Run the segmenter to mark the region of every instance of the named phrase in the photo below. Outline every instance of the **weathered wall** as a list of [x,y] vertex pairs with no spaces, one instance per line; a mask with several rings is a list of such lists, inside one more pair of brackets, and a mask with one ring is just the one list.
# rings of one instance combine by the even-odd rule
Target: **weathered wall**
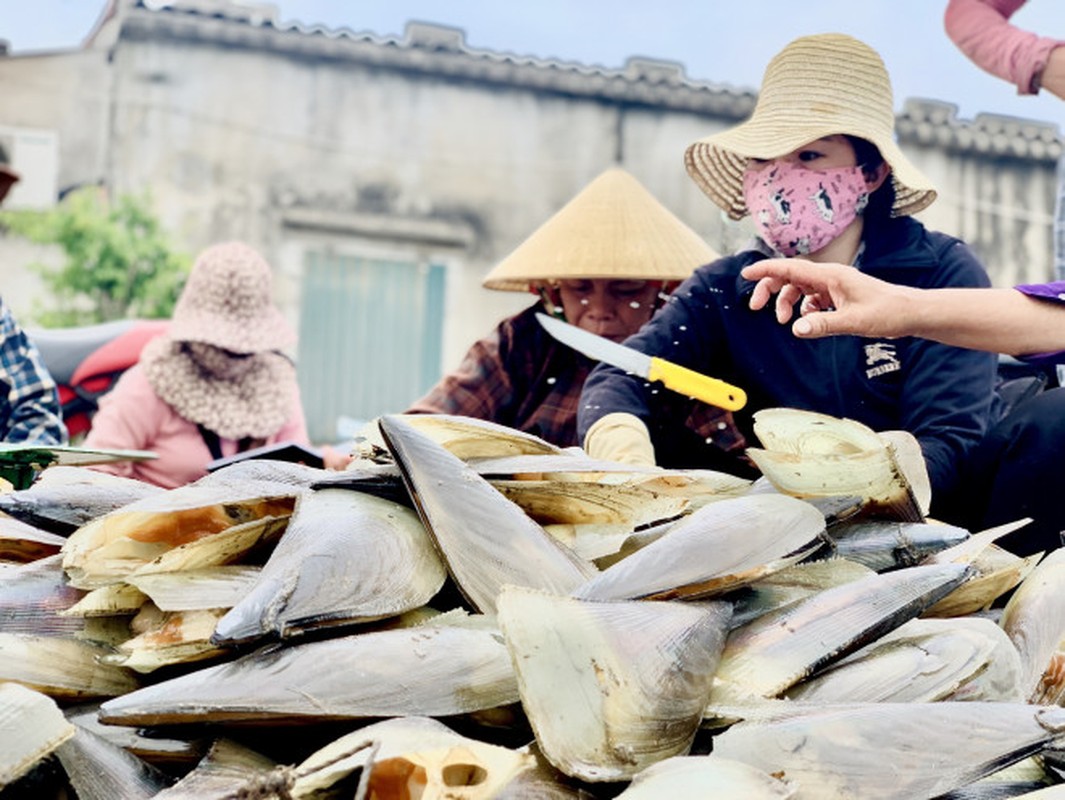
[[110,154],[107,134],[113,72],[107,64],[107,53],[94,50],[77,51],[16,57],[0,57],[0,124],[21,127],[55,130],[59,135],[59,187],[96,182],[106,175]]
[[[564,92],[456,79],[396,64],[389,68],[362,60],[359,42],[329,58],[305,52],[290,41],[304,33],[248,30],[234,42],[225,22],[202,20],[176,31],[166,16],[131,18],[114,57],[116,99],[110,145],[116,157],[110,177],[119,192],[152,185],[160,212],[179,239],[200,244],[233,236],[261,244],[289,279],[282,288],[282,301],[298,307],[299,248],[290,247],[294,232],[285,219],[298,210],[304,232],[315,228],[309,220],[331,216],[317,228],[318,241],[371,248],[412,247],[450,262],[444,366],[454,365],[472,340],[484,334],[498,318],[528,303],[528,298],[483,290],[479,282],[489,268],[617,158],[666,204],[719,246],[722,232],[719,214],[686,176],[680,156],[687,143],[715,128],[693,114],[671,114],[646,106],[598,101]],[[434,249],[429,228],[443,224],[455,229],[454,237]],[[409,229],[405,238],[391,230],[401,219]],[[469,56],[445,52],[440,58]]]
[[996,285],[1009,286],[1019,283],[1044,281],[1053,278],[1053,219],[1057,189],[1056,162],[1061,153],[1061,139],[1055,124],[981,114],[970,123],[956,120],[953,106],[930,101],[908,102],[897,126],[905,151],[939,188],[939,199],[919,216],[927,225],[963,238],[982,257]]

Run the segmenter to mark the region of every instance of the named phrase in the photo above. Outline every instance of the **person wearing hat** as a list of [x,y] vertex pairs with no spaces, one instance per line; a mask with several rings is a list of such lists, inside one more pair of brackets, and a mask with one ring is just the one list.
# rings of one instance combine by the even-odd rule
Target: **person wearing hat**
[[[977,292],[952,289],[921,290],[890,285],[845,265],[815,264],[798,259],[764,261],[743,270],[743,277],[761,282],[752,296],[751,308],[761,308],[777,293],[775,308],[780,323],[791,321],[794,304],[802,300],[801,315],[792,328],[796,336],[811,338],[842,334],[895,337],[919,336],[952,345],[1020,356],[1043,354],[1042,360],[1065,361],[1065,281],[1018,285],[1012,289],[988,289]],[[948,0],[943,22],[949,38],[972,62],[993,75],[1016,85],[1019,95],[1035,95],[1043,88],[1065,100],[1065,42],[1019,29],[1008,22],[1026,0]]]
[[[1009,288],[965,288],[921,289],[887,283],[847,265],[809,262],[802,259],[768,259],[745,267],[742,273],[746,280],[759,281],[749,299],[752,310],[766,307],[776,292],[775,316],[782,325],[791,320],[798,302],[800,318],[791,326],[795,336],[809,339],[846,334],[887,339],[915,336],[956,346],[1012,354],[1046,368],[1065,363],[1065,281]],[[1028,517],[1032,522],[996,540],[998,545],[1022,556],[1060,548],[1065,527],[1065,511],[1054,490],[1065,483],[1065,387],[1040,391],[1044,378],[1038,378],[995,424],[963,464],[961,481],[968,495],[954,507],[936,513],[971,530],[982,530]]]
[[[1065,364],[1065,281],[1018,285],[1012,288],[956,289],[921,289],[887,284],[850,266],[790,259],[762,261],[743,269],[743,277],[760,282],[751,296],[751,308],[767,306],[772,295],[778,293],[774,307],[780,323],[790,322],[798,301],[800,317],[791,328],[796,336],[810,338],[846,334],[874,337],[917,336],[956,346],[1011,354],[1044,367]],[[1033,522],[997,540],[998,545],[1024,556],[1060,547],[1065,526],[1065,511],[1054,490],[1065,484],[1065,388],[1058,387],[1025,395],[995,425],[966,461],[962,478],[968,497],[947,512],[954,521],[972,529],[984,529],[1027,517]],[[1044,89],[1065,100],[1065,42],[1015,28],[1008,20],[1025,0],[948,0],[944,18],[947,34],[963,53],[987,72],[1015,84],[1020,94],[1033,95]],[[1059,240],[1062,235],[1065,184],[1060,184],[1055,226]]]
[[536,313],[551,314],[579,327],[620,342],[649,320],[665,295],[699,265],[717,257],[713,250],[692,230],[671,213],[628,172],[613,167],[598,176],[491,271],[482,282],[487,289],[534,292],[540,300],[519,314],[503,320],[488,336],[474,344],[459,366],[408,409],[408,413],[442,413],[469,416],[496,422],[539,436],[559,446],[577,445],[576,413],[581,387],[594,362],[551,337],[536,320]]
[[293,362],[281,351],[293,343],[296,335],[271,300],[272,274],[269,265],[254,249],[237,241],[210,246],[198,256],[177,303],[167,332],[147,343],[137,364],[122,375],[114,389],[102,398],[84,447],[147,450],[157,452],[158,460],[100,465],[92,467],[173,489],[204,476],[208,462],[255,447],[282,442],[309,443]]
[[[989,354],[955,348],[926,340],[846,337],[829,340],[799,340],[777,323],[771,309],[751,311],[748,298],[755,284],[740,277],[741,268],[773,256],[846,263],[890,282],[919,287],[988,286],[988,275],[968,247],[958,239],[928,230],[911,216],[935,200],[933,187],[895,144],[892,90],[886,68],[876,51],[848,35],[829,33],[794,39],[768,63],[755,111],[745,123],[693,143],[684,154],[688,172],[705,193],[735,221],[750,214],[759,236],[742,251],[700,268],[674,292],[673,298],[627,345],[745,388],[749,404],[733,416],[742,433],[754,444],[752,418],[760,408],[790,406],[857,420],[877,430],[908,430],[919,440],[933,489],[933,502],[959,491],[959,465],[987,432],[994,411],[995,358]],[[601,363],[586,380],[578,414],[578,432],[590,456],[674,466],[698,466],[715,445],[684,429],[692,401]]]
[[[68,439],[67,430],[62,421],[58,394],[56,385],[43,362],[36,347],[16,321],[4,301],[0,297],[0,441],[13,444],[65,445]],[[0,145],[0,204],[4,200],[13,186],[21,177],[11,168],[6,150]]]

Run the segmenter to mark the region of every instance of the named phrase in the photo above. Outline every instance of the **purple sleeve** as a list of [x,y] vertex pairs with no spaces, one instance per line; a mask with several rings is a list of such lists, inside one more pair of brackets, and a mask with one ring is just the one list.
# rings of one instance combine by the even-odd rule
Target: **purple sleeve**
[[1013,288],[1028,296],[1040,299],[1044,299],[1058,303],[1065,303],[1065,281],[1055,281],[1050,283],[1019,285]]
[[[1013,287],[1027,296],[1060,304],[1065,304],[1065,281],[1054,281],[1049,283],[1020,285]],[[1030,363],[1042,364],[1065,363],[1065,351],[1033,354],[1022,356],[1018,360]]]

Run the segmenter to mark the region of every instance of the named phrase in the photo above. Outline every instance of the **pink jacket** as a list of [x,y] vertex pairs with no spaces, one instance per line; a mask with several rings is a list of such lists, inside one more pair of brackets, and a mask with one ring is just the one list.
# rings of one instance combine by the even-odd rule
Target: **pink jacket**
[[945,14],[945,28],[949,37],[967,57],[980,67],[994,75],[1017,85],[1019,94],[1038,94],[1040,78],[1052,50],[1058,46],[1065,45],[1065,41],[1042,37],[1019,29],[1008,23],[1009,19],[1027,0],[949,0]]
[[[122,462],[92,467],[105,472],[138,479],[166,488],[175,488],[204,476],[212,456],[196,425],[182,417],[156,394],[139,366],[134,366],[124,373],[112,391],[100,400],[100,409],[93,420],[91,429],[84,443],[85,447],[98,448],[149,450],[158,454],[159,459],[140,462]],[[292,415],[282,428],[266,440],[265,445],[286,441],[309,444],[303,409],[297,392]],[[223,457],[237,453],[238,441],[230,439],[220,439]]]

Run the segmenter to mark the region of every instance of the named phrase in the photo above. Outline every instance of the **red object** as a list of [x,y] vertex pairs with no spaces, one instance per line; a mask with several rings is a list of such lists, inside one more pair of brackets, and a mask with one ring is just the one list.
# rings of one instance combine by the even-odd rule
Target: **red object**
[[68,383],[57,382],[58,393],[64,420],[71,438],[87,432],[91,426],[91,420],[97,409],[98,398],[107,393],[125,370],[136,364],[145,345],[153,338],[165,332],[169,324],[168,320],[138,320],[132,325],[88,354],[74,370]]
[[167,320],[138,321],[138,323],[94,351],[79,365],[72,375],[70,383],[75,387],[80,386],[87,391],[99,391],[101,387],[108,388],[112,382],[107,376],[121,372],[136,363],[144,346],[154,337],[164,333],[169,324]]

